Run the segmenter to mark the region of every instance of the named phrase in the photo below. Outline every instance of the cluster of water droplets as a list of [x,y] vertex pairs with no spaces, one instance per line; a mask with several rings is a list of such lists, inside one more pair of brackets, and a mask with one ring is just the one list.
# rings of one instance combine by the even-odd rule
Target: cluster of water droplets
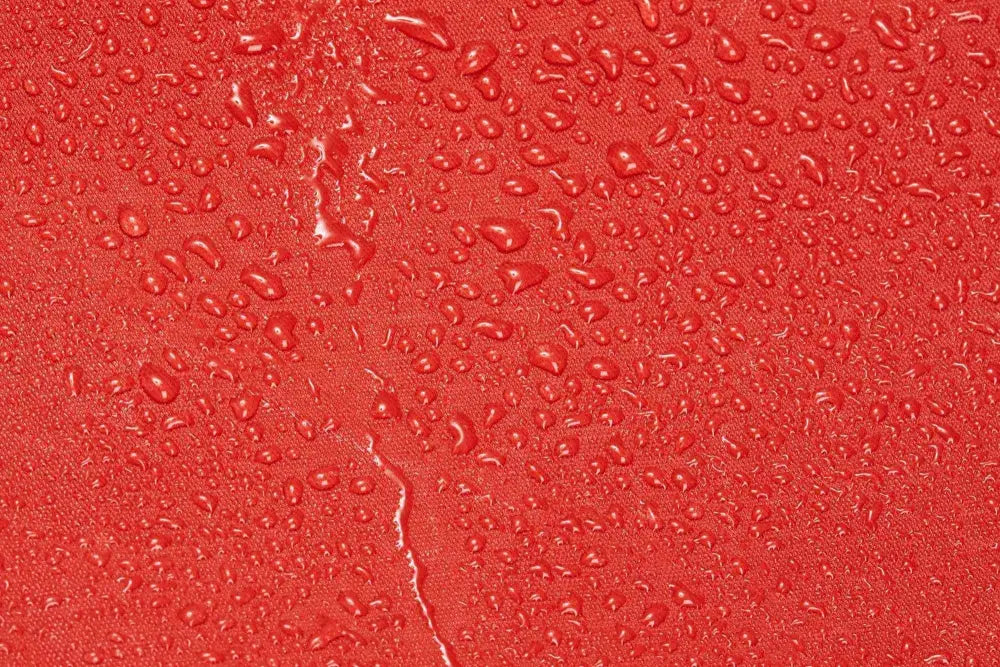
[[0,655],[10,662],[336,664],[755,664],[768,661],[991,662],[997,633],[991,593],[970,583],[996,578],[997,548],[974,528],[995,524],[1000,279],[993,158],[1000,144],[996,56],[1000,16],[985,3],[653,0],[522,0],[492,3],[301,3],[212,0],[14,3],[0,21],[0,140],[7,163],[0,186],[0,418],[4,459],[0,467]]

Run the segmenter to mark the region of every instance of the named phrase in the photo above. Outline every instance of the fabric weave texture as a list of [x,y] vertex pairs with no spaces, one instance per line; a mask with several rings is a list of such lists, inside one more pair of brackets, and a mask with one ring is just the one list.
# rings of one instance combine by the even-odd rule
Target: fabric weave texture
[[1000,492],[1000,232],[995,181],[1000,144],[1000,10],[975,0],[500,0],[493,2],[422,0],[3,0],[0,26],[0,665],[461,665],[999,665]]

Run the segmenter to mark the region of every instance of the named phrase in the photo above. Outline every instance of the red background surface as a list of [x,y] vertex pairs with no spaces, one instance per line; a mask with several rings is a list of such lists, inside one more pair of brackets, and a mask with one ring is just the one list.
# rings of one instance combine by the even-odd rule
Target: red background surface
[[1000,149],[997,61],[1000,19],[987,2],[532,0],[509,2],[7,1],[0,25],[0,656],[4,664],[546,665],[669,664],[997,664],[997,457],[1000,336],[996,162]]

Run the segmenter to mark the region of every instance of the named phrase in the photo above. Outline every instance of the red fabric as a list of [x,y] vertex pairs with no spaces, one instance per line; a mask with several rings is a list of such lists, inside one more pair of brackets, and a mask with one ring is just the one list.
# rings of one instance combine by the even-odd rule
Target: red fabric
[[988,2],[541,0],[489,2],[165,0],[8,0],[0,18],[0,455],[0,661],[4,664],[544,665],[781,664],[999,664],[997,485],[1000,339],[996,158],[1000,150],[997,66],[1000,17]]

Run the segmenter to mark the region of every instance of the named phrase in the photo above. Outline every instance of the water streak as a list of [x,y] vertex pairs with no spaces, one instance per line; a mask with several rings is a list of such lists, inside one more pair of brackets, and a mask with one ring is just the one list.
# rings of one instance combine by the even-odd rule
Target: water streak
[[366,451],[375,465],[398,486],[400,499],[394,519],[398,537],[396,545],[398,550],[403,554],[410,566],[412,574],[411,586],[423,617],[440,651],[444,664],[448,667],[455,667],[459,664],[451,646],[439,635],[434,618],[434,608],[424,597],[422,586],[425,576],[425,570],[412,547],[408,535],[408,520],[410,514],[413,490],[412,485],[402,469],[381,455],[376,446],[376,435],[369,433],[366,436]]

